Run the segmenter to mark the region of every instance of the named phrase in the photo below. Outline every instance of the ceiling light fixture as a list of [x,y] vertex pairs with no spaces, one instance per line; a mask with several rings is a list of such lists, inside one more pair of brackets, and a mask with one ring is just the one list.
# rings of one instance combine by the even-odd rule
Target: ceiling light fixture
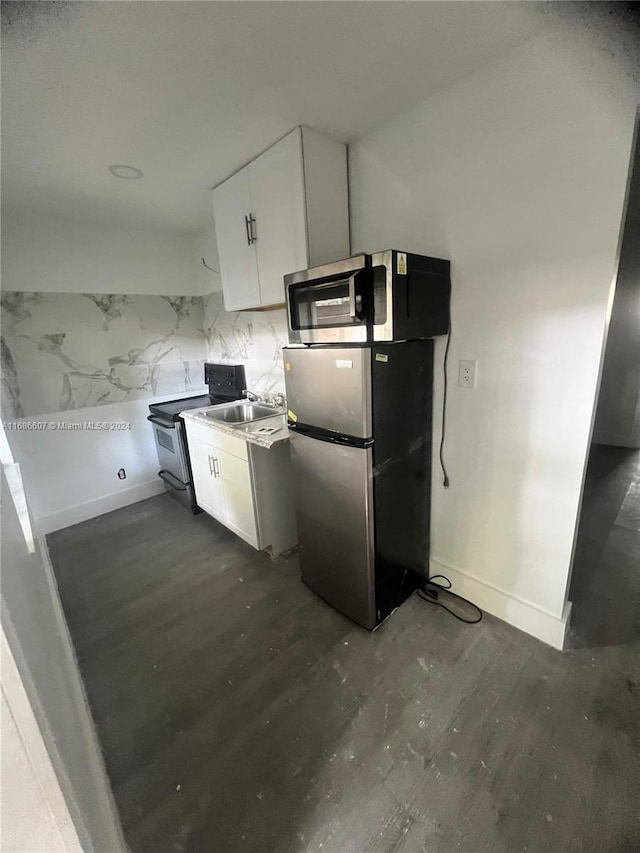
[[140,169],[126,164],[113,164],[108,167],[108,171],[114,176],[120,178],[130,180],[134,180],[142,178],[144,175]]

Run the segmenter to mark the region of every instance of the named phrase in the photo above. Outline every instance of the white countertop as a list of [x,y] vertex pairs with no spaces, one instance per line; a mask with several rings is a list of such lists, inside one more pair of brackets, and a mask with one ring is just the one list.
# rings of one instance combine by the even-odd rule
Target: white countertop
[[275,444],[289,439],[289,432],[286,419],[286,413],[282,410],[274,410],[274,416],[261,419],[247,423],[235,424],[216,420],[206,416],[206,412],[236,405],[238,403],[231,403],[214,406],[210,406],[186,411],[181,413],[181,417],[197,422],[211,428],[242,439],[250,443],[269,449]]

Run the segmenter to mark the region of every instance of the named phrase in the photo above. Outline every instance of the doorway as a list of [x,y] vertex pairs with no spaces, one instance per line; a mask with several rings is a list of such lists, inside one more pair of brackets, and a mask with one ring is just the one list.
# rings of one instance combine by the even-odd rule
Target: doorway
[[632,161],[626,212],[623,226],[619,265],[605,353],[575,550],[570,592],[573,609],[569,644],[574,647],[587,647],[640,644],[640,148],[636,121],[636,142]]

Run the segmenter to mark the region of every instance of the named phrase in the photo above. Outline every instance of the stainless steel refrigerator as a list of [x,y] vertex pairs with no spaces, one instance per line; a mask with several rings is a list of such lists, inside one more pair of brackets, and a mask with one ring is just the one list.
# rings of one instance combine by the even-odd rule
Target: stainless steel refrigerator
[[302,579],[310,588],[338,610],[367,629],[373,629],[428,576],[431,465],[433,340],[408,342],[284,348],[284,359]]

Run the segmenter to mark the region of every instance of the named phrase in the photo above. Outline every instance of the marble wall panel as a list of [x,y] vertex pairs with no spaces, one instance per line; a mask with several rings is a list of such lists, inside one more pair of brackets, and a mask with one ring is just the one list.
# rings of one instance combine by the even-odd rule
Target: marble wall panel
[[282,348],[287,342],[287,324],[285,309],[248,312],[226,312],[224,308],[223,295],[219,292],[204,297],[204,332],[207,342],[208,360],[245,364],[248,388],[257,392],[285,392],[282,354]]
[[284,392],[282,349],[288,340],[285,310],[261,312],[225,312],[222,292],[203,297],[187,296],[13,292],[2,293],[2,415],[5,420],[157,396],[199,390],[203,385],[203,363],[208,361],[245,364],[248,388],[258,392]]
[[106,295],[86,294],[4,292],[2,296],[2,366],[3,380],[2,413],[5,419],[24,417],[174,393],[178,394],[201,388],[203,384],[203,365],[207,355],[207,341],[204,331],[204,307],[202,297]]

